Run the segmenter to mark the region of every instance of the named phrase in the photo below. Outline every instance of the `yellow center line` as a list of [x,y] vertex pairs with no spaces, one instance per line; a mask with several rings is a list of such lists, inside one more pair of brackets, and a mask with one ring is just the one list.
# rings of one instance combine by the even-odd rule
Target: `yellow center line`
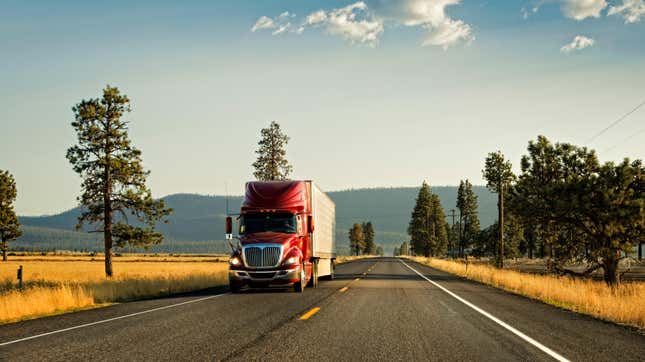
[[344,287],[340,289],[340,292],[344,292],[348,290],[348,287]]
[[298,319],[300,320],[306,320],[308,319],[315,314],[322,308],[319,307],[315,307],[313,308],[304,314]]

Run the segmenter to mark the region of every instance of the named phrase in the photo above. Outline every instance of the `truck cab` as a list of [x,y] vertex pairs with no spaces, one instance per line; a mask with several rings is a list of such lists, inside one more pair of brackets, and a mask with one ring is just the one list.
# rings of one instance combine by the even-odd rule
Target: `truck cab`
[[[247,183],[244,197],[238,219],[238,244],[234,248],[229,261],[229,284],[232,292],[239,292],[244,286],[257,287],[265,287],[277,285],[292,285],[296,292],[302,292],[308,283],[314,287],[318,286],[318,278],[323,277],[333,278],[335,211],[334,203],[310,181],[256,181]],[[227,239],[232,239],[233,220],[229,215],[226,222]]]

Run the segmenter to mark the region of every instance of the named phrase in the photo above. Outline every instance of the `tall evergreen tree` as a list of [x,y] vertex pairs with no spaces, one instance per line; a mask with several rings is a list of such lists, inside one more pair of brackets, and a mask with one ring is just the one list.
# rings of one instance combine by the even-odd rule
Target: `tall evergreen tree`
[[413,209],[410,222],[408,228],[408,234],[410,235],[412,248],[415,254],[421,254],[425,256],[437,256],[445,254],[447,249],[448,239],[445,216],[439,197],[431,192],[429,185],[424,181],[419,191],[414,209]]
[[355,223],[349,231],[348,236],[350,243],[350,250],[355,253],[356,256],[360,255],[361,251],[365,249],[365,238],[361,224]]
[[529,259],[533,259],[538,246],[538,232],[539,225],[534,221],[536,220],[522,218],[519,214],[516,215],[523,220],[522,224],[523,228],[523,237],[525,250],[521,253],[525,253]]
[[362,254],[370,255],[374,254],[376,250],[376,246],[374,240],[375,234],[372,223],[368,221],[368,222],[362,224],[364,239],[365,247]]
[[435,256],[442,256],[446,253],[448,244],[447,223],[445,218],[445,214],[442,207],[439,196],[433,193],[431,196],[431,209],[429,221],[430,245],[430,255]]
[[[83,210],[78,219],[78,230],[86,223],[96,228],[93,232],[102,232],[104,237],[105,259],[105,272],[108,277],[113,276],[112,259],[113,244],[122,248],[127,244],[136,247],[145,247],[158,244],[163,240],[163,236],[155,230],[156,223],[171,213],[171,209],[166,209],[163,200],[154,200],[145,180],[150,173],[143,168],[140,151],[133,146],[128,136],[128,122],[122,119],[125,113],[130,112],[130,100],[115,87],[106,86],[101,99],[95,98],[83,100],[73,108],[75,119],[72,123],[78,138],[78,143],[67,150],[67,158],[82,179],[82,193],[78,200]],[[129,221],[137,221],[137,226],[130,225]]]
[[263,181],[282,180],[286,180],[292,171],[292,167],[288,162],[286,158],[286,151],[285,147],[291,139],[281,131],[280,125],[276,122],[271,122],[270,126],[261,130],[261,139],[258,143],[259,147],[256,151],[258,157],[252,166],[255,168],[254,176],[259,180]]
[[408,242],[403,242],[399,248],[398,251],[397,255],[401,255],[405,256],[409,255],[409,246]]
[[505,219],[505,224],[506,224],[504,228],[505,232],[504,254],[506,258],[517,258],[521,256],[520,245],[526,242],[524,233],[524,229],[522,224],[518,217],[510,213]]
[[410,241],[412,249],[415,255],[419,255],[430,256],[430,246],[429,219],[431,211],[432,203],[431,193],[429,185],[424,181],[419,191],[414,208],[413,209],[407,232],[410,236],[411,240]]
[[7,257],[8,243],[16,239],[22,235],[19,222],[15,212],[13,208],[13,204],[17,196],[17,193],[15,181],[12,175],[7,171],[0,170],[0,248],[2,251],[2,255],[3,261],[7,261]]
[[379,256],[383,256],[384,255],[384,251],[382,246],[378,245],[380,246],[377,246],[375,250],[375,254]]
[[626,159],[619,163],[608,162],[601,165],[594,151],[564,143],[553,144],[541,135],[537,140],[529,142],[528,154],[522,158],[521,173],[511,192],[511,208],[525,220],[531,218],[540,224],[540,233],[551,259],[555,257],[561,271],[571,273],[562,268],[561,261],[574,259],[586,263],[588,267],[582,274],[587,274],[599,268],[603,268],[605,281],[612,286],[619,283],[618,265],[624,253],[631,252],[634,246],[645,239],[645,168],[641,160],[630,161]]
[[505,193],[511,183],[514,179],[511,163],[505,159],[501,151],[489,153],[485,162],[485,167],[482,172],[484,177],[487,181],[487,187],[492,191],[498,194],[498,224],[500,225],[499,232],[499,244],[498,248],[499,252],[497,256],[498,262],[498,267],[504,268],[504,224],[504,205]]
[[462,181],[461,180],[458,190],[457,201],[456,205],[459,211],[460,219],[459,224],[461,228],[460,233],[460,241],[459,246],[460,256],[464,256],[465,249],[470,247],[476,239],[480,230],[480,225],[478,217],[478,204],[477,197],[472,188],[472,184],[467,179]]

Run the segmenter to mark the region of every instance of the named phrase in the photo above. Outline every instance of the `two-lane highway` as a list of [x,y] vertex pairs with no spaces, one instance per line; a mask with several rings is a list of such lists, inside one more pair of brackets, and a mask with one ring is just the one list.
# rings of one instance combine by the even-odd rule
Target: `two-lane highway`
[[0,360],[270,360],[487,360],[605,360],[642,361],[645,355],[645,337],[634,330],[562,310],[456,277],[412,262],[391,258],[374,258],[338,265],[336,280],[321,282],[318,289],[307,288],[303,295],[286,290],[262,290],[231,294],[220,291],[122,304],[110,307],[0,326]]

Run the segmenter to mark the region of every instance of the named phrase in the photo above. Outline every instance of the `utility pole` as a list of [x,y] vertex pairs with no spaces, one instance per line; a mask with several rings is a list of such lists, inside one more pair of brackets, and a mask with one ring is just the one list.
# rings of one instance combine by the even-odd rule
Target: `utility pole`
[[460,258],[463,257],[464,252],[462,242],[462,221],[463,217],[462,212],[460,209],[459,216],[458,226],[459,230],[458,236],[459,252],[459,256]]
[[644,243],[640,242],[639,241],[638,250],[638,260],[642,260],[642,244]]
[[499,213],[498,217],[499,227],[500,248],[499,253],[499,260],[498,264],[499,268],[504,268],[504,210],[504,183],[502,183],[499,189],[500,191],[498,195],[498,209]]

